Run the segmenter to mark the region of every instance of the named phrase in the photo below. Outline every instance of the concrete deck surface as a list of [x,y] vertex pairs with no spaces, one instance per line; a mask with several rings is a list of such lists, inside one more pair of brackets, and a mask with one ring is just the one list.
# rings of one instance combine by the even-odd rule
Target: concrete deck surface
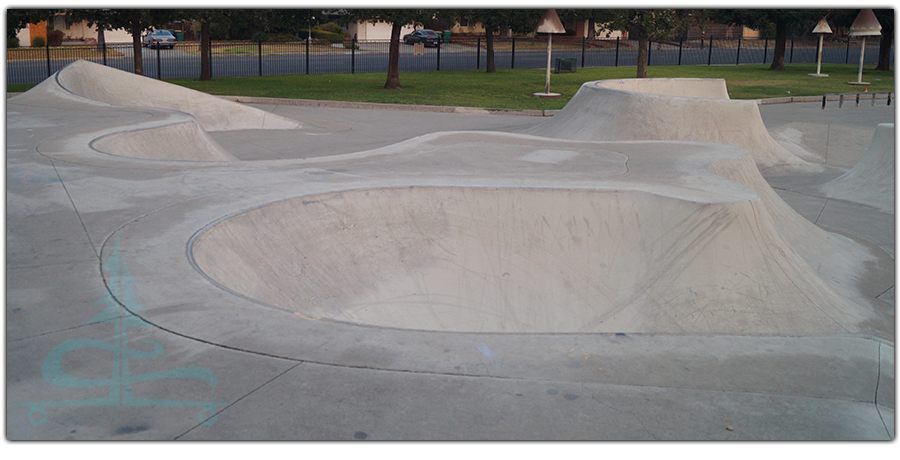
[[[636,165],[648,144],[602,144],[609,153],[592,153],[592,163],[566,167],[566,160],[601,144],[543,140],[524,135],[547,121],[537,117],[319,108],[253,103],[261,111],[298,122],[294,130],[218,130],[207,135],[234,158],[198,162],[133,158],[92,147],[92,141],[162,120],[186,121],[164,109],[98,104],[56,94],[26,94],[7,101],[6,434],[9,440],[884,440],[894,438],[894,213],[818,193],[819,186],[844,174],[866,153],[878,124],[895,122],[892,106],[822,110],[816,103],[760,106],[759,113],[775,139],[815,153],[827,149],[820,172],[773,168],[762,171],[779,197],[809,222],[790,222],[817,241],[841,241],[848,259],[859,249],[874,255],[860,271],[852,260],[835,268],[811,267],[823,286],[814,307],[835,302],[833,311],[851,311],[828,326],[781,330],[757,325],[745,332],[704,327],[667,329],[623,320],[610,329],[553,331],[478,331],[384,325],[353,318],[325,319],[308,311],[289,311],[238,289],[203,268],[193,247],[215,228],[230,217],[287,199],[370,190],[427,190],[431,187],[546,189],[593,189],[599,170],[621,175],[622,154]],[[354,259],[353,245],[375,247],[354,221],[332,217],[330,232],[347,232],[344,269],[320,275],[338,284],[355,267],[360,279],[387,266]],[[718,193],[737,203],[765,194],[749,180],[733,189],[713,178],[698,183],[694,203]],[[510,162],[500,145],[549,142],[524,161]],[[283,241],[265,262],[232,253],[253,271],[295,247]],[[872,131],[849,139],[821,141],[817,132],[859,132],[854,127]],[[317,240],[303,249],[326,261],[332,240]],[[316,227],[314,215],[299,213],[278,225]],[[711,158],[747,159],[746,153],[710,147]],[[179,138],[148,137],[141,142],[179,142]],[[788,244],[809,262],[801,242]],[[255,232],[237,233],[238,240],[254,239]],[[397,196],[398,206],[418,201]],[[679,143],[652,144],[678,150]],[[411,140],[440,131],[456,132]],[[309,275],[298,265],[298,278]]]

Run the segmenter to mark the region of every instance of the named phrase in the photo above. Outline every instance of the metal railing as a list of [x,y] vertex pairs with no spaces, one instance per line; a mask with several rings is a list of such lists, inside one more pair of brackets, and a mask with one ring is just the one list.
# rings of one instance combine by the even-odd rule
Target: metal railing
[[826,109],[826,102],[829,100],[833,101],[838,100],[838,108],[843,108],[845,99],[845,96],[851,100],[855,99],[855,107],[859,107],[861,101],[865,102],[870,101],[872,107],[876,106],[876,100],[886,100],[886,106],[890,106],[893,98],[893,91],[881,92],[877,91],[867,92],[843,93],[831,93],[823,95],[822,100],[822,109]]
[[[389,49],[388,40],[348,40],[336,43],[314,40],[299,40],[286,42],[214,41],[209,50],[212,77],[229,77],[275,75],[387,72]],[[651,40],[647,65],[692,65],[759,64],[771,62],[774,52],[774,39],[725,39],[712,37],[699,39]],[[133,50],[130,44],[104,45],[7,49],[7,84],[37,84],[72,61],[84,59],[134,73]],[[486,40],[482,37],[455,37],[448,42],[422,50],[412,45],[400,44],[400,71],[479,70],[486,67]],[[553,40],[553,58],[574,59],[579,67],[636,66],[638,53],[636,40],[558,37]],[[198,42],[180,42],[172,49],[142,49],[143,75],[161,79],[200,78],[200,46]],[[494,39],[495,66],[499,69],[542,68],[546,66],[546,42],[544,38],[515,37]],[[849,63],[859,61],[860,41],[854,40],[824,42],[823,63]],[[816,63],[817,39],[789,39],[785,51],[785,63]],[[866,64],[877,63],[879,40],[867,40]]]

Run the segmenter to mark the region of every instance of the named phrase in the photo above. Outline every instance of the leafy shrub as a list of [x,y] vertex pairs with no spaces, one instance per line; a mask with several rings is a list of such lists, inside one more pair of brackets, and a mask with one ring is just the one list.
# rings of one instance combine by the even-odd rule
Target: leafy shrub
[[311,31],[313,38],[333,43],[338,43],[342,42],[347,38],[349,38],[349,34],[343,31],[343,30],[337,23],[328,23],[315,26]]
[[39,36],[32,39],[32,47],[44,47],[46,46],[46,42],[44,38]]
[[17,48],[20,46],[18,37],[14,36],[8,36],[7,39],[7,48]]
[[58,30],[49,30],[48,33],[48,37],[47,39],[49,46],[53,46],[55,47],[61,45],[64,37],[63,32]]

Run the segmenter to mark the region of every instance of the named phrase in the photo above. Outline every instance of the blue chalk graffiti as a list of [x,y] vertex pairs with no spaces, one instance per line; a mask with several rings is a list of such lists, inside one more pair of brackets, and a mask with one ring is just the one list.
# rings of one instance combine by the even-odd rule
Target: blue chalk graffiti
[[[127,334],[128,328],[149,326],[143,320],[122,307],[116,298],[133,310],[142,311],[147,309],[136,301],[133,291],[135,281],[121,257],[118,239],[113,251],[102,267],[109,271],[108,290],[95,304],[105,304],[107,308],[87,322],[92,323],[115,322],[115,334],[113,343],[83,338],[69,340],[54,347],[45,358],[41,369],[43,378],[53,385],[71,388],[85,388],[110,387],[109,395],[101,398],[18,403],[29,408],[28,418],[33,426],[42,426],[48,420],[47,407],[104,407],[128,406],[135,407],[200,407],[198,418],[203,425],[212,426],[217,419],[216,408],[225,405],[221,403],[141,398],[134,395],[132,387],[135,383],[174,378],[202,380],[214,390],[217,384],[217,375],[209,369],[201,367],[186,367],[135,375],[131,375],[129,359],[155,359],[163,354],[163,345],[151,340],[140,341],[153,347],[153,351],[141,351],[129,348]],[[62,361],[68,353],[81,349],[93,349],[113,354],[111,378],[91,379],[73,376],[62,370]]]

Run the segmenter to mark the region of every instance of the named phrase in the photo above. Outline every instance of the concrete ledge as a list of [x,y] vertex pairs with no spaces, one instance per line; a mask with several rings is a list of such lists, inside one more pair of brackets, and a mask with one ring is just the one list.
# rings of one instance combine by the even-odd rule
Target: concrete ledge
[[340,108],[369,109],[394,110],[468,114],[530,116],[553,116],[559,110],[526,110],[495,108],[463,107],[428,105],[416,105],[338,101],[256,97],[236,96],[219,96],[225,99],[241,103],[254,104],[266,104]]

